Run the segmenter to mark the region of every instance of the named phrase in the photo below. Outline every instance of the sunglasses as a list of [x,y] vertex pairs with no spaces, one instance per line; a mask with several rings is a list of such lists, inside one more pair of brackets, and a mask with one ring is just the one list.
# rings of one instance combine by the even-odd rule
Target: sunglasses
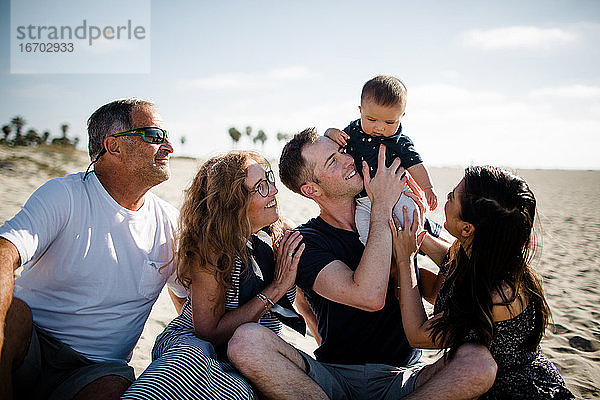
[[256,183],[253,189],[250,190],[250,193],[258,192],[259,195],[265,198],[269,195],[270,184],[275,184],[275,178],[274,174],[271,169],[266,172],[266,179],[262,179]]
[[119,133],[112,135],[113,137],[128,136],[140,136],[144,142],[155,144],[160,144],[164,142],[167,137],[167,131],[163,129],[156,127],[145,127],[143,128],[139,128]]
[[[140,136],[144,142],[155,144],[159,144],[163,143],[167,137],[167,131],[163,129],[156,127],[144,127],[118,133],[110,136],[116,137],[123,136],[134,136],[132,135]],[[102,148],[102,149],[95,159],[90,164],[86,170],[83,180],[84,182],[90,171],[91,166],[99,160],[101,156],[106,153],[106,148]]]

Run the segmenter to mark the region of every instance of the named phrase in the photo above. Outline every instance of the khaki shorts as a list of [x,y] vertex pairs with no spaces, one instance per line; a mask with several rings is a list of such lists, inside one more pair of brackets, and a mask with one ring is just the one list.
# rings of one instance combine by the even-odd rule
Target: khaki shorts
[[124,363],[101,363],[91,361],[58,340],[54,338],[34,324],[28,351],[22,364],[13,374],[14,399],[48,399],[52,400],[71,399],[82,389],[90,383],[104,376],[113,375],[121,376],[131,382],[135,380],[133,368]]
[[388,400],[401,398],[408,395],[414,391],[417,377],[426,364],[419,363],[406,367],[398,367],[382,364],[349,365],[322,363],[315,360],[304,352],[299,351],[303,358],[308,369],[307,373],[325,392],[331,400],[354,399],[360,400],[365,399],[383,399]]

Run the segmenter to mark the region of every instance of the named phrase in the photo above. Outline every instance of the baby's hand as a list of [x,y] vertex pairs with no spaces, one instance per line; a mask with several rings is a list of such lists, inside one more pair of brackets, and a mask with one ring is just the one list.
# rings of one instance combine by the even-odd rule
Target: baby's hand
[[349,138],[348,134],[338,129],[334,128],[329,128],[325,131],[324,135],[334,141],[338,144],[343,147],[345,147],[347,143],[347,139]]
[[424,190],[426,199],[429,207],[432,211],[436,209],[438,204],[437,196],[433,188],[429,188]]

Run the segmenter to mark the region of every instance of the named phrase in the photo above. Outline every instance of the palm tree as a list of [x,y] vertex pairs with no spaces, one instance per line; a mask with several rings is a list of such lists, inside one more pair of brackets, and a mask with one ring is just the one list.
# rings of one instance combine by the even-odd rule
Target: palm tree
[[62,132],[62,138],[65,139],[66,139],[67,132],[69,129],[69,124],[65,123],[63,123],[60,127],[60,128]]
[[24,138],[25,144],[29,146],[37,144],[39,145],[40,144],[42,140],[35,129],[31,128],[27,132]]
[[42,138],[42,143],[46,144],[50,134],[51,133],[47,130],[46,129],[43,133]]
[[6,124],[2,126],[2,131],[4,135],[4,141],[5,143],[8,139],[8,137],[12,131],[12,126],[8,124]]
[[231,137],[233,144],[234,149],[242,136],[241,132],[234,127],[230,127],[228,131],[229,135]]
[[252,131],[252,127],[250,126],[246,126],[245,131],[246,135],[249,136],[251,135]]
[[276,136],[278,141],[285,141],[289,140],[290,136],[289,134],[281,132],[278,132]]
[[22,136],[21,131],[23,127],[26,123],[26,120],[21,116],[15,116],[11,121],[11,123],[14,127],[16,136],[14,140],[14,144],[17,145],[23,145],[24,143]]
[[257,134],[253,139],[253,143],[255,143],[259,140],[264,151],[264,144],[267,139],[267,136],[265,132],[261,129],[259,130],[258,130]]

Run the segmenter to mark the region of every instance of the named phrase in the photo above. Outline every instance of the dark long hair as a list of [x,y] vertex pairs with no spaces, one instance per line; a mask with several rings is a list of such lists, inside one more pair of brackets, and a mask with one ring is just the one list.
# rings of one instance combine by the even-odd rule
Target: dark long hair
[[[534,333],[526,344],[529,349],[536,350],[543,336],[551,312],[544,297],[540,278],[530,265],[535,245],[533,230],[536,208],[535,197],[525,181],[520,177],[507,170],[488,166],[466,168],[464,179],[464,191],[460,196],[461,220],[471,223],[475,228],[469,257],[461,246],[453,246],[445,285],[451,288],[451,297],[448,301],[442,317],[432,323],[431,333],[447,351],[446,355],[452,357],[458,347],[466,341],[475,341],[489,347],[495,335],[495,325],[492,318],[492,295],[495,291],[501,296],[503,305],[510,305],[521,292],[528,301],[534,302],[536,313]],[[506,292],[501,288],[506,284],[511,290]],[[511,298],[506,297],[512,292]]]

